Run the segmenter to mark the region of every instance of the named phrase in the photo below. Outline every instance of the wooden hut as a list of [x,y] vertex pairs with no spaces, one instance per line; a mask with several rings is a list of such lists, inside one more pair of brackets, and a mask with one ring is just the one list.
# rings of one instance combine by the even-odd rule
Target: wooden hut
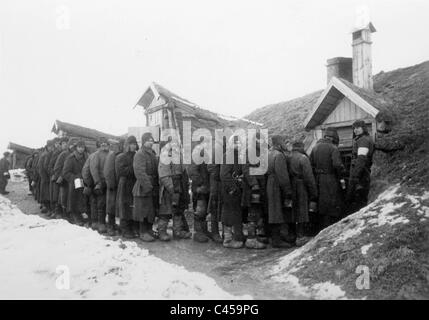
[[114,150],[121,138],[120,136],[117,136],[81,126],[56,120],[52,128],[52,132],[56,134],[60,137],[75,137],[80,138],[84,140],[89,152],[93,152],[97,149],[96,142],[99,138],[103,137],[107,138],[111,145]]
[[[210,130],[213,135],[215,129],[231,128],[233,130],[239,128],[261,128],[262,124],[252,121],[223,115],[207,110],[188,100],[183,98],[160,85],[153,82],[146,90],[138,101],[136,105],[143,108],[146,120],[144,126],[140,128],[130,128],[130,132],[137,134],[139,140],[142,133],[150,131],[153,135],[157,143],[160,138],[160,134],[161,130],[170,128],[178,130],[179,134],[179,138],[183,137],[183,122],[188,120],[191,124],[192,133],[195,129],[204,128]],[[157,151],[157,146],[154,147]]]
[[11,169],[24,168],[25,166],[25,162],[28,156],[29,156],[33,153],[34,149],[24,146],[11,142],[8,145],[8,149],[12,150],[12,154],[11,156],[12,158]]

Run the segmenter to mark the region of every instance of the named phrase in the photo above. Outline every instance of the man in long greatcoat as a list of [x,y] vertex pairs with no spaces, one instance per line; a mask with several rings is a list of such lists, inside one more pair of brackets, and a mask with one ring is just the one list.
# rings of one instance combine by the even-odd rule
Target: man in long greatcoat
[[40,179],[40,188],[39,201],[42,206],[41,211],[44,215],[50,211],[50,196],[49,187],[50,183],[49,168],[49,162],[53,152],[54,144],[52,140],[48,140],[45,150],[42,153],[39,159],[38,164],[38,171]]
[[67,143],[67,148],[60,153],[55,163],[53,172],[56,180],[55,181],[59,189],[58,200],[57,204],[59,215],[57,218],[62,218],[66,219],[69,218],[67,214],[68,214],[67,208],[68,204],[68,184],[63,175],[63,172],[65,161],[70,154],[75,150],[76,145],[79,140],[76,138],[70,138]]
[[[153,241],[150,237],[154,238],[150,230],[153,224],[159,209],[159,196],[158,159],[155,152],[152,148],[154,141],[153,137],[151,133],[144,133],[141,140],[142,146],[140,150],[135,153],[133,161],[133,168],[136,181],[133,187],[132,192],[134,200],[133,216],[133,220],[143,224],[146,230],[142,230],[146,241]],[[163,225],[159,223],[158,230],[160,235],[160,239],[165,236],[160,234],[167,229],[167,224]],[[130,235],[132,234],[130,230]]]
[[310,155],[310,159],[315,177],[318,191],[317,212],[319,219],[319,228],[323,229],[336,222],[342,217],[344,206],[342,186],[341,183],[345,184],[344,177],[345,173],[345,169],[341,159],[340,153],[335,143],[338,139],[338,134],[335,128],[329,128],[325,130],[324,138],[320,139],[312,150]]
[[72,222],[80,226],[84,225],[82,214],[85,210],[84,206],[83,191],[83,182],[81,188],[77,180],[83,180],[82,173],[82,169],[86,160],[85,149],[85,144],[83,140],[79,140],[76,145],[76,149],[67,157],[65,161],[62,175],[68,184],[68,206],[67,210],[71,213]]
[[[117,198],[116,202],[117,206],[117,213],[120,220],[120,226],[123,236],[127,238],[131,238],[134,237],[132,226],[133,222],[133,188],[136,180],[133,167],[134,157],[138,148],[137,139],[133,136],[129,136],[126,140],[123,152],[118,155],[115,160],[115,175],[118,180],[117,191]],[[146,240],[145,224],[146,222],[141,222],[140,231],[140,236],[142,240]],[[152,229],[152,225],[150,225],[150,229]],[[154,241],[151,237],[150,241]]]
[[304,144],[301,142],[294,142],[292,152],[288,160],[288,168],[290,176],[292,188],[292,211],[290,212],[289,219],[291,230],[296,229],[296,245],[300,246],[306,243],[309,239],[306,234],[306,225],[309,221],[309,216],[310,202],[316,203],[317,199],[317,188],[310,161],[304,150]]
[[289,174],[288,166],[286,157],[283,151],[283,138],[277,134],[272,137],[272,146],[269,152],[268,157],[267,184],[266,189],[268,205],[268,221],[270,226],[272,241],[272,246],[278,248],[288,248],[292,247],[292,244],[285,241],[281,238],[281,230],[285,225],[285,224],[290,222],[290,218],[287,216],[292,207],[292,189]]
[[68,149],[69,147],[67,138],[61,138],[60,143],[60,147],[57,153],[53,155],[50,162],[51,184],[52,184],[51,191],[51,206],[54,213],[53,218],[59,219],[64,217],[64,212],[60,202],[61,190],[61,184],[64,184],[63,178],[59,181],[62,183],[58,183],[58,180],[61,175],[65,159],[69,153]]
[[109,151],[105,161],[103,171],[106,184],[106,214],[108,223],[107,224],[107,233],[112,236],[116,234],[116,225],[115,220],[117,208],[116,198],[117,196],[117,190],[119,179],[116,175],[115,164],[118,155],[122,153],[124,148],[125,139],[121,139],[117,145],[117,149]]
[[90,162],[90,171],[92,178],[94,182],[94,186],[93,191],[96,197],[97,203],[98,229],[98,233],[102,234],[107,232],[106,221],[106,183],[104,173],[104,167],[107,156],[109,152],[110,144],[106,138],[103,137],[98,140],[99,149],[95,152],[93,157]]
[[50,199],[50,209],[51,211],[47,218],[53,218],[58,215],[58,212],[56,211],[57,207],[56,205],[58,200],[58,196],[59,188],[54,178],[54,169],[55,163],[59,155],[67,146],[67,141],[65,141],[61,138],[54,138],[54,148],[48,164],[48,172],[50,179],[49,187]]

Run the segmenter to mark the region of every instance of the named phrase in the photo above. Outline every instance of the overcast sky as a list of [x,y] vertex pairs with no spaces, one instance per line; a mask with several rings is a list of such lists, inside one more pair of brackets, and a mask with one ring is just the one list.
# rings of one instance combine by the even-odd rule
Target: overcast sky
[[1,0],[0,6],[0,151],[4,151],[9,141],[39,148],[51,136],[50,131],[55,119],[78,124],[115,134],[124,134],[129,126],[144,126],[143,110],[132,108],[151,81],[155,81],[187,99],[213,111],[229,115],[244,116],[258,107],[291,99],[323,88],[326,84],[325,59],[337,56],[351,56],[351,30],[354,24],[356,8],[367,5],[377,31],[373,37],[373,64],[375,73],[413,65],[429,59],[429,0],[379,0],[373,1],[351,0],[287,0],[276,1],[188,0],[153,1],[141,0]]

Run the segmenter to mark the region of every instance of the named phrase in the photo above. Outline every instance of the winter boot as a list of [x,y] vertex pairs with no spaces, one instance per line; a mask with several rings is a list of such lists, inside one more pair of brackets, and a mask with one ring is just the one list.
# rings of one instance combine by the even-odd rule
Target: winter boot
[[107,228],[105,223],[98,223],[98,229],[97,229],[100,234],[102,234],[107,233]]
[[259,221],[256,227],[256,236],[259,242],[261,242],[265,244],[268,244],[269,242],[268,236],[267,236],[264,224],[262,220],[260,223]]
[[280,224],[273,224],[272,227],[271,231],[272,239],[272,247],[275,248],[292,248],[293,245],[291,243],[283,241],[281,238],[280,232],[281,226]]
[[247,239],[246,238],[243,232],[243,225],[242,223],[238,223],[240,224],[233,225],[233,234],[234,240],[241,242],[243,242]]
[[159,239],[159,237],[158,232],[153,230],[153,223],[152,223],[145,221],[148,231],[149,234],[155,239]]
[[223,246],[227,248],[229,248],[238,249],[243,247],[243,242],[237,241],[233,239],[232,228],[231,226],[224,226],[224,235]]
[[249,222],[248,227],[248,236],[245,243],[245,247],[249,249],[265,249],[266,247],[266,245],[265,244],[258,241],[256,237],[256,223],[254,222]]
[[197,242],[204,243],[209,241],[209,238],[205,232],[204,227],[204,223],[206,226],[206,222],[203,217],[194,216],[194,229],[193,240]]
[[299,247],[304,245],[311,240],[311,237],[306,236],[305,234],[305,230],[306,224],[304,223],[297,223],[296,230],[297,230],[296,235],[297,233],[296,244]]
[[90,225],[91,229],[95,231],[99,230],[98,229],[98,222],[96,221],[92,221]]
[[82,217],[80,213],[73,213],[72,216],[72,221],[73,221],[72,223],[79,226],[83,226],[84,223]]
[[176,239],[188,239],[192,237],[192,236],[191,232],[187,232],[183,230],[183,214],[178,215],[174,214],[173,215],[173,238]]
[[186,232],[190,233],[190,228],[185,215],[184,213],[181,214],[182,220],[182,230]]
[[135,238],[135,236],[133,232],[131,230],[131,221],[123,219],[120,219],[120,227],[122,236],[127,239],[131,239]]
[[107,234],[110,236],[114,236],[116,235],[115,224],[115,216],[113,215],[109,215],[108,217]]
[[170,241],[171,239],[167,232],[167,228],[169,220],[165,217],[160,217],[158,221],[158,230],[159,240],[164,241]]
[[294,223],[285,223],[281,225],[280,230],[280,236],[283,241],[293,244],[295,244],[297,236],[296,231],[296,223],[292,222]]
[[140,234],[139,229],[140,231],[140,226],[139,221],[130,220],[131,226],[131,230],[133,233],[135,238],[139,238]]
[[139,237],[142,241],[147,242],[151,242],[155,241],[155,238],[150,234],[147,223],[145,222],[140,222],[139,225],[139,231],[140,235]]
[[212,216],[211,219],[211,229],[208,235],[212,241],[213,241],[216,243],[222,243],[223,241],[223,240],[219,233],[219,224],[216,218]]
[[47,206],[46,208],[43,204],[41,210],[42,215],[43,214],[47,214],[49,212],[47,208]]
[[62,217],[62,207],[58,205],[57,205],[55,209],[55,214],[53,218],[56,219],[61,219]]

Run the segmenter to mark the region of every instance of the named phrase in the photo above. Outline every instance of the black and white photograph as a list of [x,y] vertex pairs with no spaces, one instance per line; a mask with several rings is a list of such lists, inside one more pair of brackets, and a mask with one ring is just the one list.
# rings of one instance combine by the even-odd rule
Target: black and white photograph
[[0,300],[162,300],[161,304],[147,306],[160,317],[215,319],[221,317],[267,319],[265,301],[316,300],[429,300],[429,36],[429,0],[13,0],[0,1]]

